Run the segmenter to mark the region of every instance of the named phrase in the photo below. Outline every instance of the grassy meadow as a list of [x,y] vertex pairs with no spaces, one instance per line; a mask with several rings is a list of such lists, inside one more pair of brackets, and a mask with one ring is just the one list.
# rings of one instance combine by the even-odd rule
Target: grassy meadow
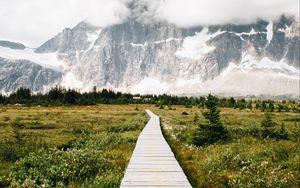
[[198,147],[192,145],[193,135],[199,124],[206,122],[201,113],[206,109],[197,107],[140,105],[96,105],[92,106],[58,106],[50,107],[34,106],[30,107],[14,106],[0,106],[0,187],[103,187],[107,188],[119,186],[139,134],[148,119],[144,110],[148,108],[161,117],[163,130],[165,136],[193,187],[300,187],[300,120],[299,113],[287,112],[273,113],[274,121],[279,125],[275,127],[280,130],[282,122],[289,135],[289,140],[261,139],[260,134],[261,128],[260,123],[264,116],[263,112],[257,110],[221,108],[221,120],[230,133],[230,140],[225,142],[206,146]]
[[119,187],[125,169],[127,165],[139,134],[147,121],[148,118],[143,110],[138,110],[134,105],[96,105],[96,106],[44,107],[37,106],[29,107],[0,106],[0,187],[10,186],[13,187]]
[[299,113],[273,113],[274,120],[277,124],[276,129],[280,129],[282,122],[289,135],[289,140],[262,139],[260,136],[261,126],[261,120],[265,117],[262,111],[245,109],[244,110],[221,108],[221,120],[229,132],[231,138],[227,142],[200,147],[196,147],[192,145],[193,134],[200,123],[206,123],[202,113],[205,109],[195,107],[187,108],[180,106],[170,106],[172,107],[156,108],[152,108],[153,112],[159,115],[162,119],[163,131],[170,145],[191,183],[195,187],[300,187],[300,118]]

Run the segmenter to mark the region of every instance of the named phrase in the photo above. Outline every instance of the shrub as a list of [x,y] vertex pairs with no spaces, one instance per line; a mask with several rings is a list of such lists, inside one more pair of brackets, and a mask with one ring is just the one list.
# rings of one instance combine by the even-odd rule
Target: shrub
[[289,138],[289,136],[285,128],[284,123],[282,123],[280,129],[280,130],[274,132],[273,138],[277,139],[278,140],[288,140]]
[[0,142],[0,161],[8,161],[13,162],[26,155],[31,152],[37,151],[39,147],[40,148],[45,148],[48,146],[40,139],[35,137],[33,138],[23,138],[19,140],[15,139],[4,139],[4,140]]
[[188,113],[184,111],[180,114],[184,115],[188,115]]
[[[10,175],[12,179],[11,185],[17,187],[38,187],[36,186],[51,187],[56,186],[60,184],[67,184],[73,182],[79,181],[83,179],[89,178],[95,175],[103,166],[105,164],[100,152],[96,150],[72,149],[65,151],[60,150],[56,149],[51,149],[49,150],[41,150],[35,153],[32,153],[16,162],[14,166]],[[26,186],[27,183],[30,186]]]
[[57,126],[53,124],[42,124],[37,122],[37,123],[26,125],[26,128],[29,129],[53,129],[57,128]]
[[19,156],[19,152],[18,151],[20,150],[19,145],[18,147],[14,141],[7,140],[3,140],[5,141],[0,142],[0,161],[13,161],[17,160]]
[[12,127],[15,128],[21,128],[25,127],[24,123],[21,122],[21,118],[17,117],[11,124]]
[[87,187],[87,188],[91,187],[106,188],[118,188],[120,187],[120,183],[122,179],[123,175],[123,173],[117,172],[107,172],[109,173],[100,176],[96,176],[93,182],[88,182],[82,187]]
[[292,118],[287,118],[282,121],[295,122],[300,122],[300,117],[294,117]]

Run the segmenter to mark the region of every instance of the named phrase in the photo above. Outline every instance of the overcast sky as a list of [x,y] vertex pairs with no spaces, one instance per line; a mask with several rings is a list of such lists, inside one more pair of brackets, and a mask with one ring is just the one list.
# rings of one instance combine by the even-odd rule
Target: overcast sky
[[[98,26],[106,26],[122,22],[125,19],[134,11],[127,9],[128,2],[133,0],[0,0],[0,39],[15,41],[21,42],[31,47],[36,47],[55,35],[66,27],[74,27],[79,21],[86,20]],[[202,25],[230,23],[250,23],[259,18],[267,20],[275,20],[282,14],[286,14],[299,16],[299,0],[136,0],[139,4],[148,6],[148,12],[143,14],[153,17],[160,20],[166,20],[183,27]]]

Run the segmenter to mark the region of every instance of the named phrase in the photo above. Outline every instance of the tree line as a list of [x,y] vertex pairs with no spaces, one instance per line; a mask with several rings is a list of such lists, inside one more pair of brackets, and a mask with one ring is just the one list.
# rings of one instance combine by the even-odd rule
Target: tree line
[[[204,108],[206,103],[206,98],[202,96],[198,97],[176,96],[164,94],[160,95],[144,95],[116,92],[112,90],[104,89],[99,90],[95,86],[91,91],[82,93],[75,89],[68,89],[58,86],[57,86],[44,93],[33,93],[29,88],[20,88],[9,95],[2,95],[0,92],[0,104],[12,104],[35,105],[84,105],[107,104],[155,104],[159,106],[184,105],[188,108],[193,106],[197,106],[200,108]],[[232,97],[228,98],[221,98],[215,97],[220,107],[242,109],[255,109],[263,111],[278,112],[300,112],[300,103],[296,101],[284,101],[262,100],[258,99],[254,100],[247,100],[243,98],[236,99]]]

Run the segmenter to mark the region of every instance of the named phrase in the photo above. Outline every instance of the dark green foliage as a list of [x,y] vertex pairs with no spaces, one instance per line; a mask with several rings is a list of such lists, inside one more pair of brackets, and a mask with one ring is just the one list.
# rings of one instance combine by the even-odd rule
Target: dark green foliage
[[200,146],[204,145],[211,144],[227,140],[229,138],[229,134],[225,127],[223,125],[220,119],[220,111],[219,111],[216,98],[210,94],[208,96],[205,104],[208,111],[203,112],[202,114],[205,118],[207,120],[207,124],[200,124],[194,135],[193,142],[194,145]]
[[0,149],[1,147],[0,154],[0,161],[8,161],[13,162],[20,158],[21,157],[23,157],[29,153],[35,151],[39,148],[43,147],[47,148],[44,142],[39,138],[30,139],[25,137],[16,129],[13,130],[13,135],[14,139],[6,139],[0,142]]
[[5,101],[5,97],[0,93],[0,103],[3,103]]
[[283,120],[285,121],[296,122],[300,122],[300,117],[293,117],[295,118],[289,118]]
[[22,87],[18,89],[15,93],[15,97],[16,101],[22,102],[23,101],[29,100],[31,97],[31,93],[30,89],[24,88],[22,88]]
[[26,125],[25,128],[28,129],[35,129],[39,130],[46,129],[53,129],[57,128],[57,126],[53,124],[42,124],[38,122],[35,123]]
[[270,112],[274,112],[274,108],[275,109],[273,101],[272,100],[269,104],[269,108]]
[[276,132],[275,137],[277,140],[288,140],[289,138],[289,136],[285,128],[285,127],[284,123],[282,123],[279,131]]
[[288,140],[289,138],[289,136],[286,130],[285,131],[284,123],[282,123],[279,130],[276,129],[277,124],[273,121],[272,116],[272,114],[266,111],[265,116],[261,123],[262,129],[263,127],[262,134],[262,138],[272,138],[278,140]]
[[[54,105],[84,105],[107,104],[154,104],[161,109],[165,106],[179,105],[183,105],[187,108],[191,108],[194,106],[201,108],[205,107],[206,100],[204,96],[199,97],[175,96],[165,94],[159,95],[134,95],[126,93],[115,92],[107,89],[98,90],[97,87],[93,87],[92,91],[81,93],[80,91],[72,89],[67,89],[57,86],[49,90],[49,92],[44,94],[40,93],[32,94],[30,90],[25,88],[21,88],[8,96],[4,96],[0,94],[0,104],[29,105],[41,105],[45,106]],[[261,101],[259,100],[234,99],[233,97],[229,98],[220,98],[215,97],[218,102],[219,107],[230,108],[238,108],[241,110],[247,108],[251,110],[254,105],[257,110],[265,111],[268,110],[272,112],[276,110],[279,112],[291,112],[300,113],[300,103],[295,101],[277,101],[265,100]]]
[[238,99],[237,106],[240,110],[245,109],[247,104],[246,105],[246,100],[244,99],[240,99],[239,101]]
[[281,104],[278,104],[278,109],[277,110],[278,112],[282,112],[282,111],[284,108],[285,107]]
[[53,102],[61,100],[64,96],[64,92],[63,88],[57,86],[51,89],[50,90],[48,93],[48,99],[51,101],[55,101]]
[[184,115],[188,115],[188,113],[184,111],[180,114]]
[[255,103],[255,107],[258,111],[261,107],[261,101],[259,100],[258,99]]
[[69,91],[68,89],[66,93],[65,91],[64,98],[64,100],[63,98],[65,104],[76,104],[76,96],[77,92],[74,90],[69,89]]
[[262,137],[264,138],[268,138],[273,137],[274,131],[275,133],[275,128],[276,124],[273,120],[272,118],[272,114],[268,112],[266,112],[265,115],[264,119],[261,121],[261,125],[263,129],[262,133]]
[[229,107],[234,108],[236,107],[236,102],[234,98],[232,96],[229,100]]
[[252,110],[253,106],[252,105],[252,100],[249,100],[246,106],[248,109]]
[[204,106],[205,108],[205,97],[201,96],[199,99],[199,107],[203,108]]
[[267,108],[266,101],[263,101],[261,105],[261,110],[263,113],[266,109]]

